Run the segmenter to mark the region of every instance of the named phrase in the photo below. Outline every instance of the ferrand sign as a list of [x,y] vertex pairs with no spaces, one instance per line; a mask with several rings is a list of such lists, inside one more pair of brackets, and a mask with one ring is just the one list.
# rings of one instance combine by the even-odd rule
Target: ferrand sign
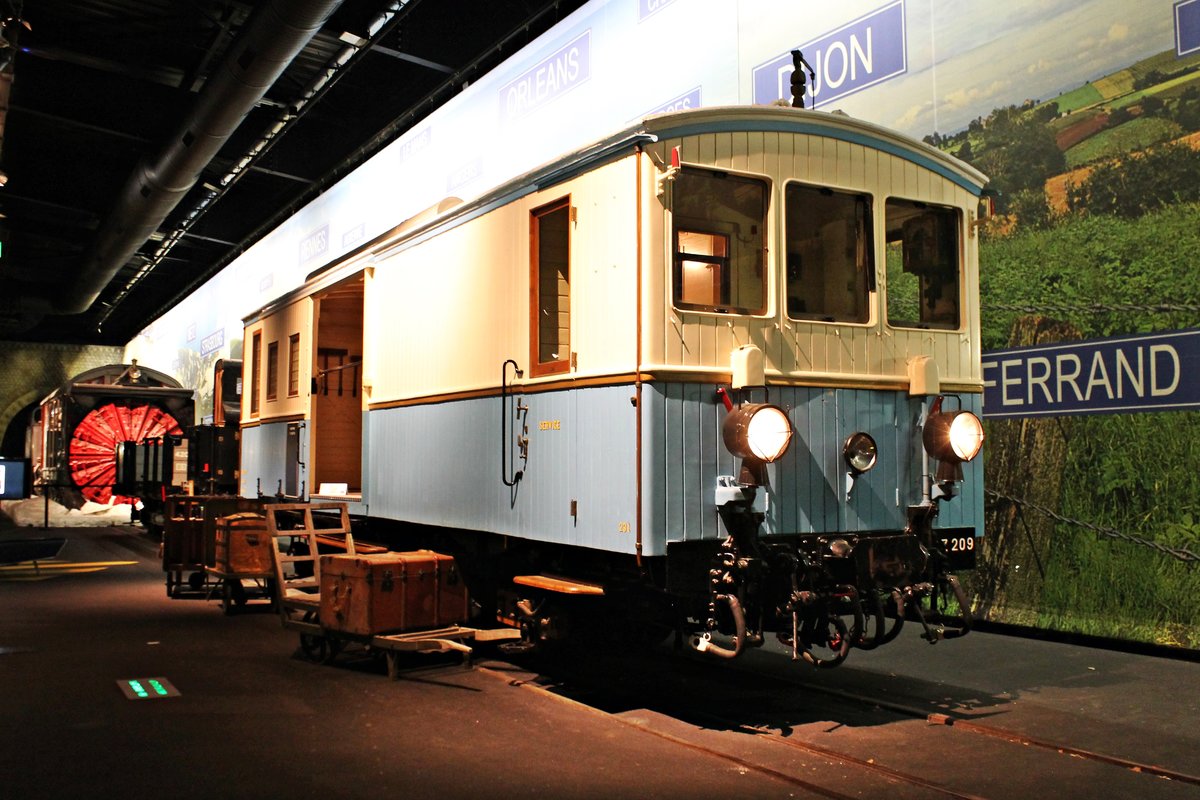
[[1200,330],[1180,331],[1082,341],[987,352],[983,354],[984,416],[990,418],[1006,418],[1200,409]]

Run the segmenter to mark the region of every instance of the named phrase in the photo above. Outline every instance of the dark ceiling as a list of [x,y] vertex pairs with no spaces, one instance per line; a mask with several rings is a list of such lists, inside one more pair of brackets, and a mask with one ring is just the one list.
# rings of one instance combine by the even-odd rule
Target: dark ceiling
[[280,0],[257,2],[218,0],[1,0],[4,45],[0,51],[0,167],[7,179],[0,189],[0,340],[122,344],[282,220],[449,98],[583,4],[584,0]]

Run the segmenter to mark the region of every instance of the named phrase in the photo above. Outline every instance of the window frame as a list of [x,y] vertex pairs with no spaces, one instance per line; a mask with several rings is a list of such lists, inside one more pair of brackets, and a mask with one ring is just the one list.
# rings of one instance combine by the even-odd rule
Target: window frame
[[301,354],[300,349],[300,333],[293,333],[289,335],[289,346],[288,385],[287,398],[299,397],[299,376],[300,358]]
[[[732,231],[722,231],[716,220],[709,219],[703,224],[682,224],[678,222],[675,194],[678,190],[678,181],[673,181],[667,228],[669,246],[668,261],[669,268],[667,294],[672,308],[683,313],[710,314],[721,317],[770,317],[773,306],[771,252],[773,226],[777,223],[771,210],[775,205],[775,182],[770,176],[700,164],[688,163],[682,165],[680,174],[695,173],[707,173],[759,184],[763,190],[763,212],[760,225],[762,242],[760,263],[762,294],[760,306],[756,309],[744,309],[733,305],[683,303],[676,290],[682,288],[682,266],[684,261],[696,261],[728,264],[729,268],[721,277],[722,285],[732,288],[734,277],[734,264]],[[679,252],[679,233],[681,232],[724,237],[730,254],[722,258]],[[680,256],[695,256],[687,259]]]
[[279,342],[277,340],[268,342],[266,356],[266,402],[272,402],[276,401],[278,397],[279,357]]
[[262,329],[254,331],[252,335],[251,360],[250,368],[251,378],[250,417],[257,417],[260,412],[260,389],[262,345]]
[[[872,327],[877,319],[875,314],[878,303],[877,298],[881,293],[880,288],[879,271],[877,195],[864,189],[858,189],[808,182],[800,179],[790,178],[781,182],[781,195],[782,211],[780,219],[782,263],[780,284],[783,300],[783,317],[789,322],[866,327]],[[788,188],[794,185],[811,190],[821,191],[825,190],[832,194],[865,199],[867,219],[864,228],[868,263],[866,277],[866,295],[862,302],[866,317],[863,321],[849,319],[823,319],[814,314],[801,316],[794,316],[789,306],[789,289],[791,282],[788,238]]]
[[[884,293],[880,304],[882,321],[889,329],[904,331],[934,331],[952,333],[965,331],[967,326],[967,308],[965,295],[967,279],[967,246],[966,215],[962,207],[943,202],[924,200],[897,195],[887,195],[883,201],[883,214],[881,218],[883,258]],[[955,218],[953,229],[956,237],[955,252],[957,275],[957,293],[956,300],[958,321],[954,324],[914,321],[912,325],[899,324],[907,320],[892,321],[889,311],[892,285],[887,279],[888,268],[887,264],[889,243],[887,206],[892,201],[925,206],[932,209],[939,209],[952,212]]]
[[[571,203],[571,195],[569,194],[547,203],[533,208],[529,211],[530,227],[530,284],[529,288],[530,338],[530,377],[568,373],[572,369],[573,353],[570,344],[570,335],[573,319],[571,308],[573,297],[571,290],[573,227],[574,208]],[[567,215],[567,241],[566,245],[567,267],[567,303],[568,347],[562,357],[553,361],[542,361],[540,354],[542,344],[540,310],[541,285],[540,232],[543,218],[552,213],[566,209]]]

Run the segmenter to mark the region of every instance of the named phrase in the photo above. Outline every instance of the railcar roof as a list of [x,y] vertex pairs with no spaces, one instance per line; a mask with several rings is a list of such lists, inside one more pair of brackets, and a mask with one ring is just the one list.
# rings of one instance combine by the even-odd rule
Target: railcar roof
[[461,203],[444,200],[309,274],[304,284],[242,318],[248,325],[301,298],[324,289],[363,268],[362,260],[409,247],[461,222],[564,181],[638,146],[673,138],[736,131],[792,133],[828,137],[884,151],[932,170],[979,197],[988,181],[986,176],[966,163],[931,146],[881,126],[840,114],[778,106],[719,106],[649,116],[595,142],[557,158],[508,181],[473,200]]

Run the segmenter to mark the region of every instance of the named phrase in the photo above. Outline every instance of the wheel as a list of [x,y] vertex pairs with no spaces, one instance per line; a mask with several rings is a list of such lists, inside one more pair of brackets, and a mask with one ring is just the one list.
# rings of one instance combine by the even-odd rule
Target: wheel
[[222,591],[221,598],[221,605],[223,612],[227,615],[231,615],[234,611],[234,596],[233,581],[230,579],[222,579],[221,584]]
[[831,613],[826,616],[824,624],[817,622],[811,624],[807,623],[801,633],[802,640],[805,646],[801,653],[803,658],[815,667],[824,668],[832,668],[841,664],[848,654],[852,638],[845,622],[838,614]]
[[195,591],[200,591],[204,586],[206,582],[206,575],[202,572],[193,572],[188,577],[187,581],[190,588]]
[[301,650],[309,660],[318,663],[325,662],[329,656],[329,641],[325,636],[320,635],[300,633],[299,636]]
[[235,604],[240,607],[245,606],[248,600],[248,596],[246,592],[245,588],[240,579],[233,579],[231,582],[231,588],[232,598]]

